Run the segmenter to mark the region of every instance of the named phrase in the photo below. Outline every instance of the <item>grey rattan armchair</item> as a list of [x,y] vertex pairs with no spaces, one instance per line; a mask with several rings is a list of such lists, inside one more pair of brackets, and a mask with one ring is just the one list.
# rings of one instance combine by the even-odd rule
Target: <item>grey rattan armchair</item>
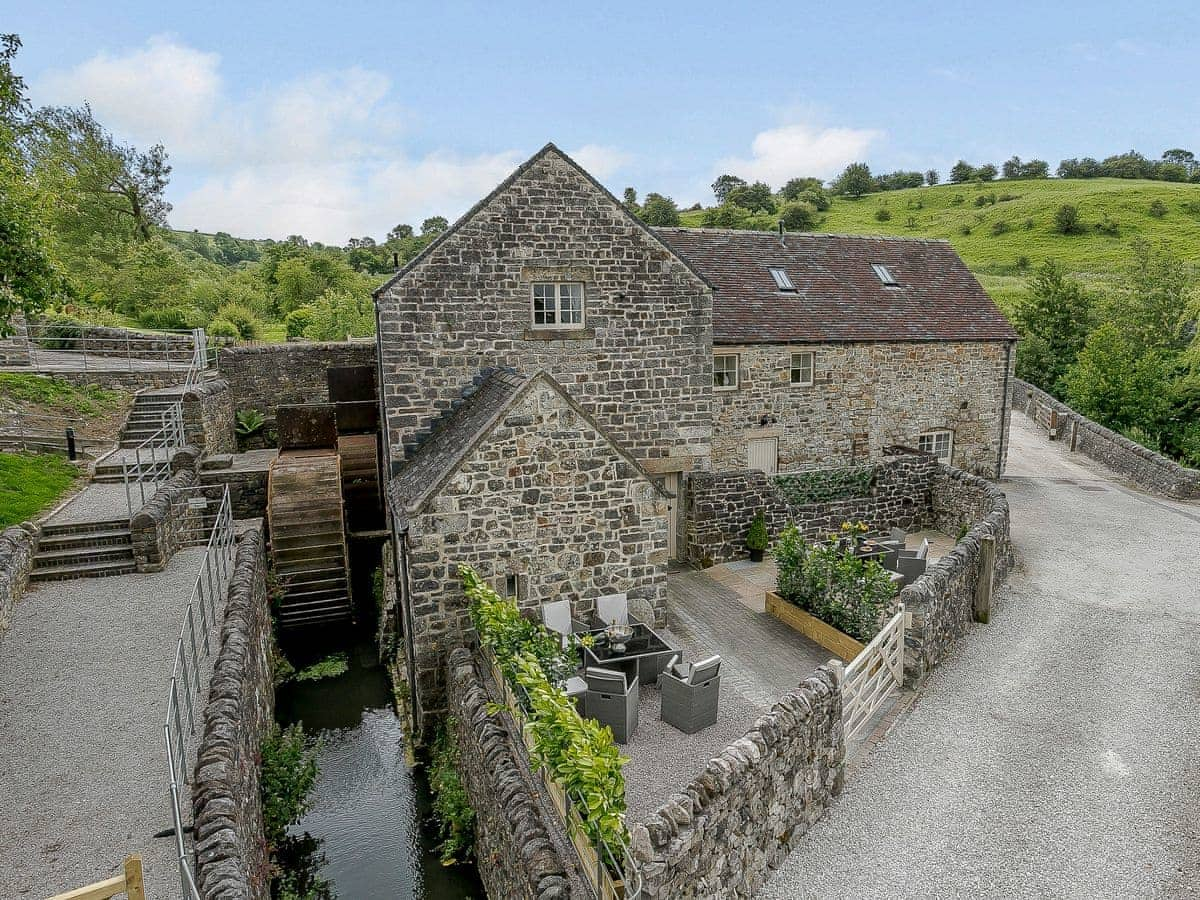
[[691,665],[684,664],[669,666],[663,671],[660,681],[661,699],[660,719],[682,732],[692,734],[716,723],[719,703],[721,656],[713,656]]
[[590,667],[585,669],[584,676],[587,686],[584,696],[584,715],[610,727],[617,743],[626,743],[636,730],[638,723],[638,705],[640,697],[639,681],[637,677],[629,678],[619,670]]

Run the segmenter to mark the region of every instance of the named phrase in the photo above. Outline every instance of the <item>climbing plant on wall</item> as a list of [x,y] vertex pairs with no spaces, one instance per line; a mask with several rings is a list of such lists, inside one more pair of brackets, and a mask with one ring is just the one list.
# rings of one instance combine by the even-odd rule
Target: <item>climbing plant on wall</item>
[[795,505],[822,503],[868,496],[874,483],[876,469],[873,465],[849,468],[827,469],[780,475],[775,476],[775,484],[788,501]]

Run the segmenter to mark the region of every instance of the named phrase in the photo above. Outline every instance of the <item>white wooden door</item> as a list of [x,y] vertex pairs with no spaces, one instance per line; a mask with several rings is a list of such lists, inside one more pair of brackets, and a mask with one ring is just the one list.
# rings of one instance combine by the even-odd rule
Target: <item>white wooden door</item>
[[757,469],[769,474],[775,474],[777,470],[777,438],[759,438],[748,441],[748,468]]
[[668,534],[667,541],[669,558],[674,559],[678,557],[678,536],[680,493],[680,473],[667,473],[664,478],[664,486],[667,492],[672,495],[668,500]]

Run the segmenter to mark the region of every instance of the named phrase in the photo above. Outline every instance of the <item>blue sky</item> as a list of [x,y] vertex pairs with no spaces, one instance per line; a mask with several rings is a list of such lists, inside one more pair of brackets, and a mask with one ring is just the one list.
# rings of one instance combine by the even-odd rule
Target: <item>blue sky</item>
[[141,144],[164,141],[175,167],[170,193],[174,226],[270,238],[296,233],[339,244],[352,235],[382,236],[391,225],[439,213],[453,219],[548,139],[574,154],[616,193],[627,185],[671,194],[682,205],[709,200],[708,184],[723,169],[778,185],[792,175],[832,176],[848,162],[865,158],[874,170],[947,168],[958,158],[999,163],[1012,154],[1050,159],[1137,149],[1154,156],[1171,145],[1200,150],[1200,68],[1195,63],[1200,13],[1191,3],[1137,3],[723,3],[400,3],[176,4],[140,1],[114,4],[24,3],[7,11],[0,29],[18,31],[25,44],[18,62],[37,103],[87,102],[120,137]]

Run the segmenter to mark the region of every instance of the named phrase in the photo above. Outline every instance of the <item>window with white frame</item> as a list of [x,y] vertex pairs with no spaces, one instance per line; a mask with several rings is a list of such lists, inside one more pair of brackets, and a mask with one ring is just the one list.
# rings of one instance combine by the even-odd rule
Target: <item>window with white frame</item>
[[790,384],[794,386],[812,386],[814,382],[814,352],[797,352],[791,354],[790,367]]
[[924,452],[932,454],[940,461],[948,464],[952,461],[953,447],[953,432],[949,430],[937,430],[921,434],[918,439],[918,449]]
[[738,386],[738,356],[733,354],[714,355],[713,374],[713,384],[715,390],[735,390]]
[[579,282],[534,282],[532,286],[532,323],[534,328],[581,328],[584,323],[584,297],[583,284]]

